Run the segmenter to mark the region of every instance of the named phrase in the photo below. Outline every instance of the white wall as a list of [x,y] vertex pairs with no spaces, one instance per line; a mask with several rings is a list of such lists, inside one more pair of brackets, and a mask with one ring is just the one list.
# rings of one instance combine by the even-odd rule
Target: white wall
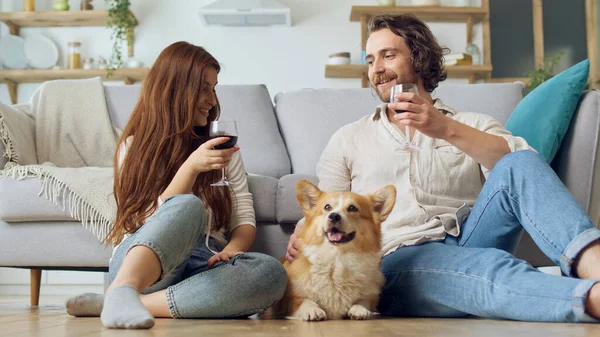
[[[224,65],[218,82],[222,84],[266,84],[272,96],[277,93],[305,88],[340,87],[360,87],[360,79],[325,79],[324,72],[328,55],[342,51],[350,51],[353,63],[360,63],[360,24],[349,20],[351,5],[377,5],[376,0],[279,0],[292,9],[293,27],[219,27],[203,26],[196,13],[196,9],[212,2],[208,0],[132,0],[132,10],[140,22],[135,31],[135,58],[150,66],[162,49],[172,42],[183,40],[205,47]],[[51,38],[59,47],[61,55],[60,65],[64,67],[67,42],[75,40],[82,42],[82,57],[109,58],[112,45],[107,27],[73,28],[21,28],[21,35],[43,34]],[[69,294],[87,291],[99,292],[102,288],[102,273],[44,271],[42,294]],[[430,25],[441,44],[451,48],[453,52],[463,52],[466,45],[466,29],[464,24],[450,24],[439,23]],[[28,294],[29,272],[24,270],[0,268],[0,294]],[[40,84],[20,84],[18,94],[18,102],[26,102]],[[2,10],[22,11],[22,0],[2,0]],[[37,10],[50,10],[53,0],[36,0]],[[0,84],[0,101],[7,103],[11,101],[5,84]],[[481,29],[479,24],[474,34],[475,42],[481,47]],[[107,9],[104,0],[94,0],[94,6],[98,9]],[[79,9],[79,0],[70,0],[71,9]],[[1,25],[0,34],[8,34],[7,27]],[[398,4],[407,4],[410,0],[398,0]],[[447,82],[467,82],[459,79]],[[444,5],[453,0],[443,0]]]
[[[273,97],[278,92],[309,88],[334,87],[360,87],[360,79],[325,79],[324,68],[328,55],[342,51],[350,51],[353,62],[360,63],[360,23],[349,21],[351,5],[377,5],[377,0],[279,0],[292,9],[293,27],[224,27],[204,26],[197,15],[197,9],[211,2],[211,0],[132,0],[132,10],[140,22],[135,31],[135,58],[150,66],[163,48],[171,43],[182,40],[206,47],[224,66],[218,83],[227,84],[266,84]],[[74,40],[82,42],[82,57],[109,58],[112,45],[107,27],[77,27],[73,28],[23,28],[20,35],[44,34],[56,42],[61,52],[60,65],[64,66],[67,42]],[[431,27],[441,43],[451,48],[453,52],[463,52],[466,45],[465,24],[433,23]],[[19,88],[18,101],[23,102],[28,100],[39,84],[21,84]],[[2,0],[2,10],[22,10],[22,0]],[[36,0],[37,10],[49,10],[54,0]],[[0,102],[10,102],[6,87],[3,83],[0,87]],[[104,0],[94,0],[97,9],[106,9],[107,5]],[[476,26],[475,40],[481,47],[481,28]],[[79,0],[70,0],[71,9],[78,9]],[[408,4],[411,0],[397,0],[399,4]],[[2,33],[7,35],[7,29],[3,26]],[[444,0],[443,3],[450,3],[454,0]],[[452,80],[458,82],[467,82],[464,80]]]

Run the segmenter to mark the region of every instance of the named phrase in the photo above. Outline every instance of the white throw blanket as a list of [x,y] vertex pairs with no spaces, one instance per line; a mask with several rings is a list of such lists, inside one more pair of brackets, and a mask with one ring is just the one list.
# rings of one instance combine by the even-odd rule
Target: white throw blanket
[[78,220],[100,240],[104,239],[110,231],[116,212],[116,204],[113,193],[113,158],[119,133],[111,124],[105,98],[102,82],[100,78],[82,80],[60,80],[46,82],[37,90],[28,104],[10,106],[0,103],[0,137],[5,147],[4,155],[8,160],[4,170],[0,170],[0,178],[12,177],[16,179],[39,178],[42,184],[41,194],[57,205],[68,211],[71,217]]

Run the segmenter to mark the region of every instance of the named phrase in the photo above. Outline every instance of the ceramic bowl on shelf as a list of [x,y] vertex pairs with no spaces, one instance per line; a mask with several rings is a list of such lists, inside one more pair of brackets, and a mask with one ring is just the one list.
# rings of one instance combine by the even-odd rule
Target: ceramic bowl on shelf
[[29,65],[34,68],[41,69],[48,69],[57,64],[59,57],[58,49],[54,42],[49,38],[40,34],[35,34],[24,38],[23,53]]
[[336,53],[329,56],[327,63],[327,64],[332,65],[337,65],[350,64],[350,53],[348,52],[339,52],[341,53]]
[[4,35],[0,40],[0,61],[4,67],[11,69],[26,69],[28,66],[27,60],[24,55],[23,49],[24,41],[21,37],[13,35]]
[[440,0],[411,0],[411,5],[416,6],[440,6]]

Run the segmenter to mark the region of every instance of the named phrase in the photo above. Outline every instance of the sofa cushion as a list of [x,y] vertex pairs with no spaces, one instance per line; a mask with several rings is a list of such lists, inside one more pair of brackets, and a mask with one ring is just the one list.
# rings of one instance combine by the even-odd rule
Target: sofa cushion
[[12,223],[0,221],[0,236],[4,244],[0,244],[0,266],[28,266],[51,267],[107,267],[112,253],[112,246],[105,246],[98,241],[92,233],[83,227],[80,223],[72,222],[50,222],[38,223],[34,222]]
[[474,112],[486,114],[492,117],[504,125],[515,108],[523,98],[524,84],[520,82],[503,83],[463,84],[454,84],[442,83],[432,94],[433,97],[440,98],[443,102],[459,111]]
[[256,220],[257,222],[276,221],[276,201],[278,185],[278,180],[271,177],[252,174],[248,174],[247,178],[249,190],[252,194]]
[[588,81],[589,69],[589,60],[585,60],[573,66],[541,84],[527,95],[514,110],[506,124],[506,128],[516,136],[523,137],[548,163],[552,161],[562,142],[581,97],[583,91]]
[[316,176],[312,175],[298,174],[291,174],[280,178],[278,186],[277,197],[277,221],[280,223],[295,223],[304,216],[298,204],[296,196],[296,185],[299,180],[306,179],[315,184],[318,184],[318,180]]
[[[275,99],[275,110],[286,146],[291,160],[292,172],[307,175],[315,175],[316,164],[322,151],[335,131],[341,127],[358,119],[365,115],[373,112],[375,108],[380,102],[377,96],[373,96],[369,89],[306,89],[277,95]],[[339,109],[342,105],[345,109]]]
[[[236,120],[239,137],[238,141],[245,167],[248,172],[276,178],[291,173],[290,162],[284,142],[280,134],[271,99],[266,86],[262,85],[217,85],[216,90],[222,110],[220,120]],[[105,92],[109,111],[113,124],[120,128],[124,127],[138,100],[141,90],[140,86],[105,86]]]
[[[277,95],[275,99],[275,110],[286,146],[290,157],[293,173],[315,175],[317,163],[323,150],[334,132],[344,125],[351,123],[366,115],[372,114],[377,105],[381,104],[379,98],[368,88],[362,89],[320,89],[316,90],[308,89]],[[434,91],[433,96],[441,99],[447,104],[459,110],[488,114],[504,124],[512,111],[521,99],[524,86],[520,83],[497,84],[456,85],[443,83]]]
[[249,251],[262,253],[273,256],[278,259],[284,257],[285,255],[290,235],[294,232],[295,224],[280,224],[273,222],[269,223],[263,223],[257,227],[256,237]]
[[0,220],[11,222],[56,221],[77,221],[70,217],[67,211],[55,205],[40,194],[42,187],[39,178],[29,178],[21,180],[17,180],[12,178],[2,178],[0,181]]
[[110,118],[113,125],[121,129],[125,127],[132,112],[136,105],[141,92],[141,85],[105,85],[104,88],[105,96]]
[[[69,216],[69,213],[46,199],[43,195],[39,195],[41,188],[41,183],[39,179],[35,178],[30,178],[22,180],[17,180],[10,178],[0,179],[0,219],[9,222],[61,221],[77,221]],[[271,177],[249,174],[248,179],[249,189],[253,196],[254,206],[257,221],[275,221],[276,217],[276,213],[275,209],[278,184],[278,180]]]

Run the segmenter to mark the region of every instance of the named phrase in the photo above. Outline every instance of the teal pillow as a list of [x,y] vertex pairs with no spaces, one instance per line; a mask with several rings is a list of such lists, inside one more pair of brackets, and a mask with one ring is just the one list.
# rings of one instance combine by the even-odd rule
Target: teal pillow
[[568,129],[573,115],[578,105],[580,98],[588,80],[589,70],[589,60],[584,60],[546,81],[525,96],[512,113],[505,126],[513,135],[522,137],[550,164],[559,148]]

